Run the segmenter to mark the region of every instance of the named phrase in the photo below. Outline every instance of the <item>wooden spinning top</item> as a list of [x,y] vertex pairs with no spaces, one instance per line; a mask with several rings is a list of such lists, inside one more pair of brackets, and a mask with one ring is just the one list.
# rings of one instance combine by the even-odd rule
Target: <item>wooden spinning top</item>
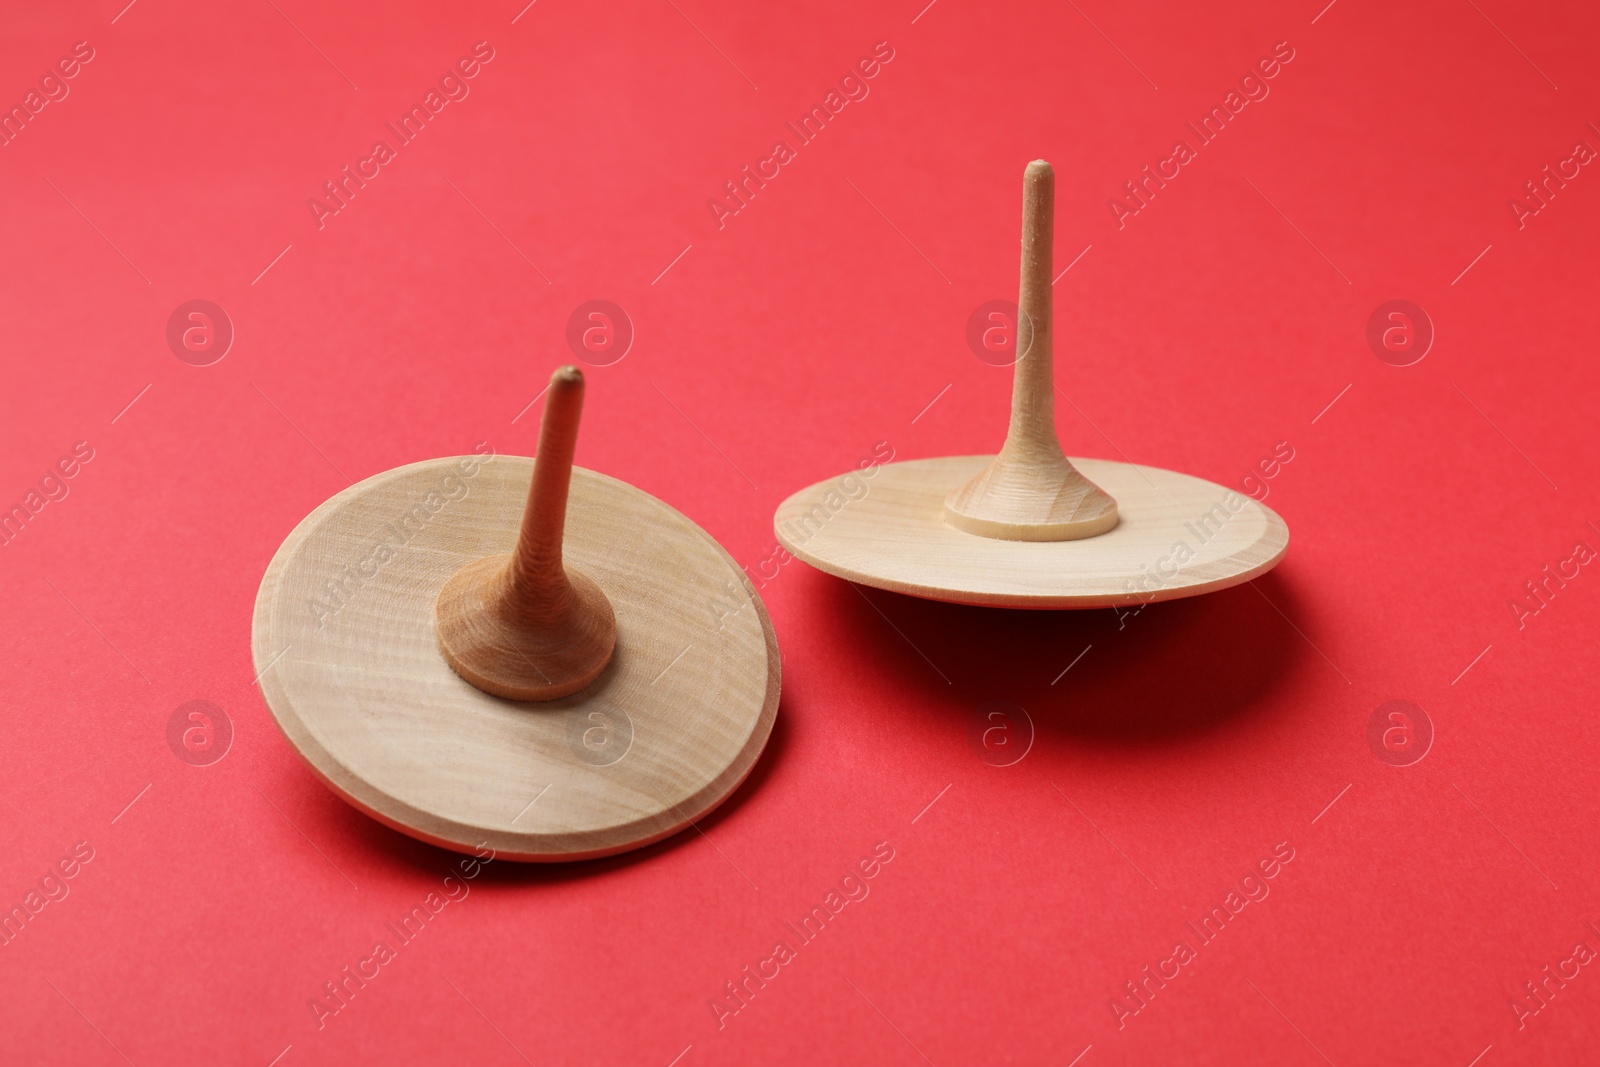
[[1019,323],[1009,428],[1000,454],[918,460],[868,468],[811,485],[783,501],[773,518],[777,539],[792,555],[838,577],[891,591],[956,603],[1033,608],[1085,608],[1140,603],[1190,596],[1246,581],[1274,567],[1286,552],[1288,529],[1277,513],[1242,494],[1191,476],[1154,467],[1064,456],[1054,428],[1052,252],[1054,175],[1049,163],[1037,159],[1025,168]]
[[633,849],[677,832],[722,802],[749,773],[771,733],[782,680],[771,619],[740,567],[703,529],[661,501],[620,481],[572,465],[585,382],[577,368],[563,367],[552,376],[536,459],[481,454],[415,463],[367,478],[320,505],[285,539],[265,573],[256,603],[252,645],[263,696],[284,734],[320,778],[352,804],[405,834],[463,852],[491,846],[499,857],[541,861],[581,859]]

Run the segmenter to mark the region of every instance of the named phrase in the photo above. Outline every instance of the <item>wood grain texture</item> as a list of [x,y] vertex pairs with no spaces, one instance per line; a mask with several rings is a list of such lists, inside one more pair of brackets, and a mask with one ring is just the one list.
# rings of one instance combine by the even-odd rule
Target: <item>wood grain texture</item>
[[563,552],[565,520],[584,391],[582,371],[571,365],[556,369],[547,389],[535,466],[514,551],[477,560],[457,571],[445,584],[435,603],[435,627],[440,653],[457,673],[482,690],[508,699],[539,701],[568,696],[593,682],[612,658],[616,637],[615,613],[595,580],[565,562]]
[[967,533],[1007,540],[1054,541],[1096,536],[1117,524],[1117,501],[1075,468],[1061,448],[1054,425],[1052,260],[1054,173],[1047,161],[1035,160],[1025,170],[1017,345],[1010,421],[1003,447],[984,469],[949,493],[944,505],[945,520]]
[[350,803],[401,832],[461,852],[486,843],[504,857],[540,861],[580,859],[625,851],[673,834],[721,803],[747,775],[771,735],[782,679],[777,644],[767,611],[737,564],[709,535],[672,507],[613,478],[574,467],[566,522],[565,555],[570,564],[593,577],[614,609],[618,636],[612,659],[595,683],[570,696],[535,704],[508,701],[475,688],[452,670],[438,651],[433,624],[434,599],[447,579],[473,560],[511,551],[532,475],[532,459],[501,456],[429,460],[382,473],[345,490],[316,509],[285,540],[267,570],[257,598],[252,645],[262,694],[284,734],[318,775]]
[[791,496],[778,507],[773,525],[779,541],[792,555],[830,574],[881,589],[955,603],[1026,608],[1092,608],[1152,602],[1196,595],[1238,584],[1267,571],[1283,559],[1288,541],[1288,527],[1273,510],[1241,494],[1192,476],[1151,467],[1075,457],[1074,463],[1118,500],[1120,520],[1114,528],[1095,537],[1062,541],[1005,540],[972,535],[944,521],[944,501],[950,490],[983,470],[993,457],[961,456],[887,464],[871,472],[822,481]]

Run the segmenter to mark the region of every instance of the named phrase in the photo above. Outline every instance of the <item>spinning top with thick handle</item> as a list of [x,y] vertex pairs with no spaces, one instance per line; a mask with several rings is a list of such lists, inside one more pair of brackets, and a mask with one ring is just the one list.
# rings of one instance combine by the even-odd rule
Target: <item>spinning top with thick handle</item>
[[572,465],[585,383],[577,368],[563,367],[551,379],[537,457],[471,456],[424,461],[381,473],[348,488],[314,510],[283,542],[265,573],[256,603],[252,645],[263,696],[286,737],[321,779],[358,809],[411,836],[462,852],[488,845],[500,857],[538,861],[583,859],[633,849],[680,831],[721,803],[748,775],[771,733],[779,699],[781,663],[770,618],[740,567],[706,532],[667,504],[618,480]]

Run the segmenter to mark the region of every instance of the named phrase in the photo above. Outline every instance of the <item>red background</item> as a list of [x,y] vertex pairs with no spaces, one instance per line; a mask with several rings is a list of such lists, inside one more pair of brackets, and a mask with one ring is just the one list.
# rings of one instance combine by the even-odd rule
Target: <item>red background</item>
[[[1596,533],[1594,242],[1600,237],[1600,179],[1585,168],[1520,230],[1507,200],[1595,132],[1597,20],[1588,5],[1474,2],[1137,5],[817,4],[803,11],[689,0],[586,6],[564,0],[360,10],[295,1],[7,5],[0,100],[17,101],[80,39],[96,56],[0,155],[1,503],[11,507],[79,440],[95,456],[0,554],[2,905],[18,904],[55,860],[85,840],[95,856],[0,954],[0,1060],[9,1063],[673,1063],[1391,1063],[1451,1065],[1580,1062],[1600,1038],[1600,973],[1587,966],[1520,1028],[1510,1000],[1584,941],[1600,949],[1593,667],[1600,579],[1586,566],[1520,627],[1509,600]],[[1118,616],[967,609],[859,590],[790,562],[762,588],[786,658],[779,726],[752,780],[698,829],[627,857],[551,869],[494,864],[320,1030],[307,1002],[433,888],[456,858],[373,824],[321,787],[284,741],[254,687],[248,628],[260,574],[293,524],[350,480],[489,440],[499,452],[532,452],[542,383],[568,352],[567,316],[593,297],[625,307],[638,336],[626,359],[593,369],[578,462],[641,486],[694,517],[753,572],[772,553],[771,511],[784,496],[892,444],[898,459],[995,449],[1011,374],[974,358],[963,335],[976,305],[1015,295],[1021,167],[1037,156],[1058,167],[1056,270],[1090,248],[1057,283],[1058,422],[1067,450],[1175,468],[1232,485],[1283,440],[1296,455],[1267,485],[1293,536],[1285,564],[1254,586]],[[306,203],[479,40],[496,52],[469,89],[319,231]],[[895,50],[869,89],[720,231],[705,204],[881,40]],[[720,1030],[707,1003],[880,840],[897,855],[824,932]],[[1218,139],[1120,230],[1106,204],[1282,40],[1296,55]],[[1281,840],[1296,856],[1200,957],[1120,1028],[1109,1002]],[[224,307],[238,336],[220,363],[187,366],[164,341],[172,309],[197,297]],[[1424,307],[1438,335],[1422,362],[1394,368],[1367,348],[1367,316],[1393,298]],[[1373,709],[1395,698],[1424,707],[1437,736],[1421,763],[1388,766],[1365,740]],[[186,766],[165,739],[172,709],[197,698],[223,707],[236,735],[220,763]],[[1026,708],[1036,737],[1020,763],[989,766],[969,736],[981,706],[997,699]]]

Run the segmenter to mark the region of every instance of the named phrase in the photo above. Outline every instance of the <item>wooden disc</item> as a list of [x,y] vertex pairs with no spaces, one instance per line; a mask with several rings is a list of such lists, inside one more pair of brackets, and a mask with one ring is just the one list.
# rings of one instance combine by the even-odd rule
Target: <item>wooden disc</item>
[[1072,465],[1116,500],[1119,520],[1110,531],[1082,539],[1046,542],[996,539],[965,532],[945,521],[945,497],[986,468],[993,456],[959,456],[894,463],[820,482],[791,496],[778,507],[773,524],[779,541],[790,554],[828,573],[869,586],[930,599],[965,604],[1029,608],[1093,608],[1176,599],[1237,585],[1273,568],[1285,555],[1289,529],[1274,511],[1244,495],[1199,478],[1162,469],[1101,460],[1072,458]]
[[302,521],[279,548],[262,581],[254,615],[253,652],[265,701],[291,744],[330,787],[358,808],[397,830],[440,846],[469,852],[486,843],[501,857],[534,861],[574,860],[617,853],[668,837],[720,804],[745,778],[767,742],[780,698],[780,659],[772,625],[759,596],[729,554],[693,521],[654,497],[613,478],[574,467],[565,532],[565,557],[599,584],[615,611],[617,642],[611,662],[591,685],[569,696],[534,704],[503,699],[479,690],[450,669],[438,649],[434,631],[434,602],[445,582],[471,560],[512,550],[532,474],[531,458],[473,456],[420,462],[375,475],[334,496]]

